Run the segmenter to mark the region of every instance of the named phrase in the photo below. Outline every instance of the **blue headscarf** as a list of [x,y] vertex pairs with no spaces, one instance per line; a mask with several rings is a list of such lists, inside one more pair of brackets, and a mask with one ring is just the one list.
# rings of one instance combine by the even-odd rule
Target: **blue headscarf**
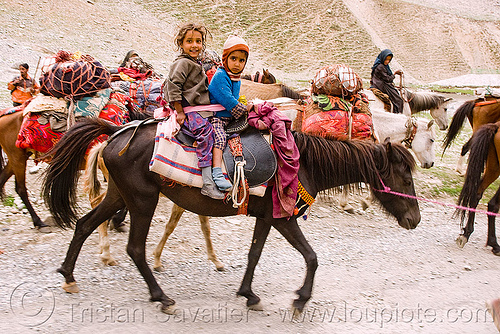
[[[381,51],[377,57],[372,67],[372,76],[375,69],[379,64],[383,64],[387,56],[392,56],[393,58],[393,54],[391,50],[389,49],[385,49]],[[384,65],[386,69],[388,74],[391,75],[393,74],[392,70],[390,69],[389,65]]]

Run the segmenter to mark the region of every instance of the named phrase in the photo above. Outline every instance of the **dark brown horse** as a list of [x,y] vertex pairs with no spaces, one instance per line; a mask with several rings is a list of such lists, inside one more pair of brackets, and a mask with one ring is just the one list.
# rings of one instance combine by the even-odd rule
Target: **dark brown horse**
[[[238,212],[230,203],[214,200],[201,194],[198,188],[166,184],[158,174],[149,171],[149,163],[153,153],[156,124],[149,124],[135,129],[124,129],[97,119],[86,119],[73,126],[54,147],[52,163],[47,170],[43,188],[44,198],[57,223],[64,228],[77,225],[63,265],[58,270],[65,278],[64,289],[69,292],[79,292],[73,274],[78,255],[87,237],[103,222],[118,210],[126,206],[129,210],[131,219],[129,240],[127,250],[148,285],[152,301],[160,301],[164,312],[170,312],[175,302],[161,290],[146,261],[145,244],[151,221],[161,193],[186,210],[205,216],[233,216]],[[313,197],[321,191],[342,185],[363,182],[370,184],[373,189],[381,189],[383,183],[395,191],[415,195],[412,173],[415,162],[410,152],[401,145],[335,141],[296,133],[294,137],[301,155],[300,160],[299,179],[305,190]],[[297,217],[277,219],[273,218],[271,186],[263,197],[250,196],[247,213],[257,218],[248,258],[248,265],[237,295],[245,296],[249,307],[259,307],[260,298],[252,291],[251,285],[255,269],[271,227],[275,227],[305,258],[307,272],[303,286],[297,291],[298,297],[292,304],[295,309],[302,311],[311,294],[317,263],[316,255],[302,233],[297,223]],[[78,173],[78,167],[82,162],[88,144],[102,133],[112,136],[102,154],[110,176],[106,196],[100,204],[77,221],[75,208]],[[394,216],[402,227],[409,229],[415,228],[421,219],[417,200],[376,191],[374,195],[388,212]],[[131,144],[123,154],[119,154],[127,143]]]
[[[500,121],[500,99],[491,97],[484,99],[478,99],[466,101],[456,111],[453,117],[443,144],[444,148],[443,153],[448,148],[458,135],[460,133],[466,118],[467,118],[472,128],[473,134],[484,124],[493,123]],[[462,148],[461,155],[456,170],[463,175],[464,158],[470,147],[470,140]]]
[[[500,127],[500,122],[482,125],[478,128],[470,140],[470,153],[465,180],[458,201],[459,205],[475,209],[484,192],[489,185],[497,179],[500,174],[500,133],[498,130]],[[495,215],[488,215],[488,235],[486,245],[492,247],[492,252],[496,255],[500,255],[500,247],[497,241],[495,227]],[[468,220],[463,232],[457,239],[457,244],[462,248],[468,241],[470,236],[474,230],[475,211],[468,211]],[[488,211],[494,213],[498,213],[500,205],[500,188],[495,194],[488,203]],[[458,209],[455,214],[460,214],[463,223],[467,211]]]
[[273,84],[277,82],[277,81],[273,74],[270,73],[268,69],[263,69],[263,71],[261,74],[258,70],[255,74],[249,75],[251,74],[246,74],[241,76],[242,79],[249,80],[260,83],[267,84]]

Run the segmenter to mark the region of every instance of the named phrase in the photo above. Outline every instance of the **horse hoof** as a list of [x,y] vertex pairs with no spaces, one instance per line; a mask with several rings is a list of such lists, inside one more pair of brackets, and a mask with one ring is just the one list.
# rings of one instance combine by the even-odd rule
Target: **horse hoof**
[[176,310],[176,306],[175,304],[169,305],[163,305],[162,303],[161,310],[164,314],[174,315]]
[[367,202],[363,200],[362,199],[361,204],[363,211],[366,211],[369,207],[369,206],[368,202]]
[[293,321],[297,321],[300,320],[300,316],[302,315],[302,310],[297,308],[293,306],[291,308],[292,319]]
[[462,235],[460,235],[456,240],[456,242],[459,248],[463,248],[468,241],[466,237]]
[[101,261],[102,261],[104,265],[109,266],[115,266],[117,265],[117,261],[114,258],[110,257],[105,258],[101,256]]
[[214,263],[216,267],[216,270],[219,271],[224,271],[225,269],[225,265],[221,262],[219,261],[215,261]]
[[492,250],[493,254],[497,256],[500,256],[500,250],[494,251],[496,250]]
[[355,211],[353,207],[349,204],[348,204],[344,206],[343,210],[348,213],[353,214],[355,213]]
[[41,233],[51,233],[52,231],[50,226],[44,225],[46,226],[38,227],[37,226],[37,230]]
[[69,293],[79,293],[79,289],[76,282],[66,283],[65,281],[62,285],[63,290],[64,290]]
[[254,311],[263,311],[264,309],[262,304],[260,301],[256,304],[250,305],[248,305],[248,309]]
[[158,272],[162,272],[165,271],[165,267],[163,265],[159,265],[161,266],[155,267],[153,269]]

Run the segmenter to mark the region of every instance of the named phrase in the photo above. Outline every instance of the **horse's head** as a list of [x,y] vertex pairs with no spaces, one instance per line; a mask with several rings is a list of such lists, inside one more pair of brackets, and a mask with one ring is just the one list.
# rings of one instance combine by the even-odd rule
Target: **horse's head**
[[431,168],[434,164],[435,154],[434,147],[436,136],[434,126],[434,120],[431,120],[428,122],[422,119],[418,119],[416,125],[416,132],[412,142],[411,143],[411,148],[420,163],[422,168]]
[[441,131],[445,131],[448,127],[448,123],[447,108],[448,102],[452,99],[444,99],[442,104],[441,104],[435,108],[430,108],[430,113],[433,118]]
[[[398,220],[398,224],[407,229],[414,229],[420,221],[421,217],[418,202],[415,198],[415,192],[412,171],[415,165],[415,161],[410,152],[401,145],[395,144],[391,144],[387,139],[382,146],[379,157],[376,156],[378,172],[381,180],[387,188],[383,188],[382,183],[377,187],[372,187],[374,195],[380,202],[384,208]],[[399,195],[394,193],[404,194]]]
[[265,84],[272,84],[277,82],[273,74],[270,73],[268,69],[263,69],[262,80],[261,82]]

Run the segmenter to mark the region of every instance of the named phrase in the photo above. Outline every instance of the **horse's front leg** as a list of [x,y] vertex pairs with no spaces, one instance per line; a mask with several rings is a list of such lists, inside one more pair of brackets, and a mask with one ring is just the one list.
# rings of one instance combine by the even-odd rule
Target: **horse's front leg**
[[154,259],[154,263],[153,268],[157,271],[163,271],[164,269],[162,264],[161,259],[162,252],[169,237],[176,227],[181,217],[185,210],[186,209],[182,208],[174,203],[172,209],[170,217],[168,222],[165,227],[164,233],[160,241],[155,249],[153,253]]
[[221,262],[217,257],[214,250],[211,238],[211,230],[210,226],[209,217],[205,216],[199,215],[200,225],[201,223],[201,229],[204,235],[206,246],[208,258],[208,260],[212,261],[216,267],[217,271],[223,271],[224,269],[224,263]]
[[[500,256],[500,246],[497,241],[495,224],[496,216],[494,215],[488,215],[488,229],[487,246],[491,246],[493,254]],[[500,208],[499,204],[500,198],[500,187],[493,197],[488,203],[488,211],[494,213],[498,213]]]
[[106,221],[99,225],[98,230],[99,237],[100,257],[101,261],[106,265],[114,266],[118,264],[116,261],[112,256],[110,252],[110,244],[108,232],[108,222],[110,221]]
[[18,158],[18,160],[22,160],[22,163],[18,162],[13,166],[10,161],[6,165],[0,176],[0,189],[3,189],[3,186],[12,175],[15,175],[15,190],[23,202],[30,215],[35,227],[42,233],[50,233],[51,231],[50,227],[42,221],[34,209],[29,199],[28,193],[26,185],[26,160],[22,158]]
[[310,245],[307,241],[296,221],[296,217],[293,217],[288,220],[282,219],[273,225],[289,242],[292,246],[300,252],[304,258],[306,263],[307,269],[306,275],[303,286],[295,292],[298,294],[299,298],[295,299],[293,303],[293,313],[294,315],[296,310],[299,314],[303,311],[306,303],[311,297],[315,273],[318,266],[317,256]]
[[264,244],[270,231],[271,224],[261,218],[257,218],[255,226],[250,249],[248,255],[248,264],[240,287],[236,294],[247,298],[247,308],[254,310],[261,310],[263,309],[258,296],[253,293],[251,286],[256,266],[260,258]]

